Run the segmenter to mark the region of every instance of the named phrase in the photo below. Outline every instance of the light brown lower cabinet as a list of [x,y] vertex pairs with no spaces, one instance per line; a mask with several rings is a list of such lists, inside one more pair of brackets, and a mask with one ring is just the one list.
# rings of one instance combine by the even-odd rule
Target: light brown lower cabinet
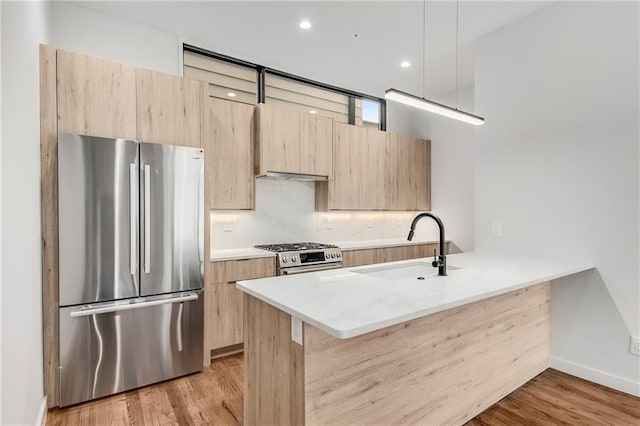
[[229,354],[240,350],[243,342],[243,318],[242,293],[236,288],[235,283],[241,280],[269,277],[275,275],[275,257],[253,259],[212,262],[207,265],[205,292],[204,321],[204,355],[203,360],[204,366],[208,366],[212,356]]
[[[343,267],[349,267],[372,264],[429,257],[433,255],[433,250],[439,251],[439,244],[435,243],[431,244],[421,244],[406,246],[391,247],[355,250],[343,251]],[[447,242],[445,246],[445,250],[448,255],[449,252],[449,243]]]

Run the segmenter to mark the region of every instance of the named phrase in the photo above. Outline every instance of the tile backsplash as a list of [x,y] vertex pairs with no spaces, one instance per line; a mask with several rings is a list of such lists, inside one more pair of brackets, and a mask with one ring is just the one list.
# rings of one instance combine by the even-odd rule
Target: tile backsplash
[[[354,241],[399,238],[405,238],[412,219],[418,212],[315,212],[315,185],[311,182],[288,181],[259,178],[256,182],[256,211],[211,211],[211,237],[212,249],[225,249],[250,247],[256,244],[307,241],[327,242],[340,241]],[[415,236],[416,240],[437,240],[437,227],[425,221],[420,224]]]

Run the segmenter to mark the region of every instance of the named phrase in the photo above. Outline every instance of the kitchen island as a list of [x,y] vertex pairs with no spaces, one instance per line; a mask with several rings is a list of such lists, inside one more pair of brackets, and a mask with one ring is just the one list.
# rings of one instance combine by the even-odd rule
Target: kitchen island
[[468,253],[448,256],[449,276],[438,277],[428,258],[289,276],[237,282],[237,287],[244,292],[245,365],[244,424],[434,424],[462,424],[490,406],[548,367],[550,347],[550,280],[587,270],[593,266],[532,259],[501,257]]

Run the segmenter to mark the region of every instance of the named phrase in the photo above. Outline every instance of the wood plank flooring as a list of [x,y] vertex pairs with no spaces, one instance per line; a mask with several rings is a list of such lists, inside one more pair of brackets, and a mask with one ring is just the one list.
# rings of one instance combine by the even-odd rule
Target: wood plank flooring
[[[53,409],[49,411],[46,422],[47,426],[58,425],[191,425],[200,424],[207,425],[236,426],[241,424],[242,420],[243,354],[238,354],[213,361],[209,369],[204,372],[172,380],[63,409]],[[640,399],[554,370],[549,369],[538,376],[466,424],[466,426],[597,425],[640,426]]]

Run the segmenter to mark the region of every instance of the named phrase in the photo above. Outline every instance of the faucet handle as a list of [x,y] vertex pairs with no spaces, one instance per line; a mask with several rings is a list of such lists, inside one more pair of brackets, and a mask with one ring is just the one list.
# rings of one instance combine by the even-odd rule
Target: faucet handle
[[438,260],[437,261],[436,250],[434,247],[433,251],[434,261],[433,259],[432,266],[434,267],[438,267],[440,264]]

